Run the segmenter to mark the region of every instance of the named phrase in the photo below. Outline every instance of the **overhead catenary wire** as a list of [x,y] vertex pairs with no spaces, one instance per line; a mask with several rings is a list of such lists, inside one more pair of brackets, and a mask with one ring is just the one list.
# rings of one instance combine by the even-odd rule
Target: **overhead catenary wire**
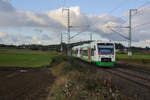
[[119,3],[116,7],[109,11],[107,14],[110,14],[119,9],[123,4],[127,2],[128,1],[124,0],[123,1]]
[[[128,37],[124,35],[121,35],[126,33],[121,33],[111,28],[110,30],[123,38],[127,40],[129,40],[129,37]],[[134,39],[130,40],[133,41],[137,41]]]
[[63,3],[62,8],[64,8],[66,4],[66,0],[63,0]]
[[[148,0],[146,0],[146,2],[142,4],[142,5],[137,8],[138,13],[142,12],[144,10],[139,10],[140,8],[145,6],[149,4],[150,4],[150,1]],[[145,22],[147,23],[140,24],[133,27],[131,28],[136,28],[142,26],[149,25],[150,23],[150,22]],[[136,14],[135,14],[131,16],[133,17],[131,18],[134,18]]]
[[[137,8],[137,9],[138,13],[142,11],[141,9],[139,12],[138,8],[139,10],[140,8],[145,6],[149,4],[150,4],[150,1],[145,0],[147,1],[145,2]],[[146,23],[141,24],[134,27],[131,28],[134,28],[139,27],[143,25],[147,25],[150,24],[150,22],[146,22]],[[134,18],[136,14],[133,14],[132,16],[132,20]],[[120,28],[125,28],[123,27],[128,28],[126,26],[122,26]],[[129,20],[128,18],[127,23]],[[123,16],[122,16],[120,17],[125,17]],[[118,28],[120,27],[116,27]]]
[[122,37],[128,40],[129,40],[129,38],[123,35],[119,32],[114,30],[115,29],[110,28],[110,30],[114,32],[115,33],[116,33]]
[[[145,6],[149,4],[150,4],[150,1],[147,1],[141,5],[137,8],[138,12],[138,13],[142,12],[142,10],[138,10]],[[136,14],[133,14],[135,15],[132,15],[133,18]]]
[[[110,14],[117,10],[121,7],[122,3],[123,5],[125,1],[126,3],[126,0],[123,0],[122,2],[118,4],[118,6],[109,11],[108,14]],[[150,1],[145,0],[147,1],[145,2],[137,8],[137,10],[146,5],[150,3]],[[121,18],[125,19],[122,17],[124,17],[126,16],[121,16]],[[136,14],[133,14],[135,15],[132,15],[133,18]],[[143,10],[139,11],[138,12],[138,13],[142,11]],[[120,27],[123,28],[124,28],[124,26]],[[128,18],[127,23],[129,20]],[[125,25],[125,27],[126,27],[126,26]],[[118,28],[119,28],[119,27],[118,26]]]
[[150,23],[150,22],[145,22],[147,23],[140,24],[133,27],[134,28],[136,28],[142,26],[149,25]]
[[[139,13],[143,11],[144,10],[138,10],[145,6],[149,4],[150,4],[150,1],[148,1],[146,0],[144,3],[137,8],[136,8],[138,12]],[[137,13],[133,14],[132,13],[132,18],[134,18],[136,14]],[[125,17],[126,16],[122,15],[121,18]],[[126,20],[129,21],[129,20],[130,19]]]

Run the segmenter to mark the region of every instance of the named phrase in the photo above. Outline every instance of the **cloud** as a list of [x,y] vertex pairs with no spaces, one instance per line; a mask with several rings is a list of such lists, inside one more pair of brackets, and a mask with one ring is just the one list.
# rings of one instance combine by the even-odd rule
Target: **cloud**
[[61,29],[65,27],[57,21],[54,20],[48,16],[46,12],[38,12],[40,13],[29,11],[23,11],[15,9],[10,3],[11,2],[9,2],[5,0],[0,0],[0,27],[35,27],[46,28],[53,31],[58,31],[56,30]]
[[[139,47],[144,47],[142,48],[149,47],[150,47],[150,40],[142,40],[144,41],[132,42],[132,46]],[[128,47],[128,42],[124,41],[116,41],[117,43],[121,43],[127,47]]]
[[15,11],[15,8],[7,1],[9,0],[0,0],[0,12],[11,12]]
[[29,21],[34,21],[38,23],[43,25],[47,23],[46,22],[42,17],[42,15],[37,15],[39,14],[36,15],[32,12],[27,12],[26,14],[28,18]]
[[16,45],[21,44],[31,44],[32,37],[31,36],[27,36],[22,34],[15,34],[4,32],[0,32],[0,43],[7,44],[18,44]]
[[39,39],[38,44],[41,44],[41,41]]
[[143,40],[145,41],[133,42],[132,46],[133,44],[133,46],[144,47],[150,47],[150,40]]
[[32,37],[33,43],[40,44],[41,44],[41,41],[39,40],[37,36],[34,36]]
[[48,35],[46,34],[35,35],[33,36],[17,33],[18,34],[4,32],[0,32],[0,43],[9,44],[18,44],[16,45],[25,44],[38,44],[45,43],[45,41],[49,41],[53,39]]
[[37,41],[38,40],[37,36],[33,36],[32,39],[33,40]]
[[45,34],[41,34],[43,35],[40,37],[40,40],[44,41],[47,40],[52,40],[52,39],[49,35]]
[[4,38],[8,35],[7,34],[6,32],[0,32],[0,38]]

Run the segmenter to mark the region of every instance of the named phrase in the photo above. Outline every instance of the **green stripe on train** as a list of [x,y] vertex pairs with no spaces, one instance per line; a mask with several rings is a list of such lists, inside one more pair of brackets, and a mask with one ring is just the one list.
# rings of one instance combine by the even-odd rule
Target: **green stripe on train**
[[115,62],[104,62],[96,61],[95,63],[99,66],[111,66],[111,67],[115,65]]
[[106,62],[96,61],[93,60],[91,61],[99,66],[105,66],[103,67],[108,66],[112,67],[115,66],[115,62],[114,61],[110,62]]
[[[99,66],[103,66],[106,67],[104,66],[108,67],[107,66],[111,67],[115,66],[115,62],[114,61],[112,62],[102,62],[93,60],[90,62],[92,62]],[[88,59],[86,58],[80,58],[83,60],[88,62]]]

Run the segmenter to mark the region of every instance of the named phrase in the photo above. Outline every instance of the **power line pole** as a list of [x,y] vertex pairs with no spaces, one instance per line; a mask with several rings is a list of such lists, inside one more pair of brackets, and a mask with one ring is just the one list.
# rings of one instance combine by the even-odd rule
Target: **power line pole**
[[68,54],[66,55],[71,56],[71,51],[70,48],[71,50],[70,45],[70,9],[68,7]]
[[132,32],[131,27],[131,18],[132,10],[130,8],[129,13],[129,35],[128,48],[128,56],[132,56],[131,45],[131,30]]
[[70,43],[70,26],[71,28],[70,23],[70,9],[68,8],[63,8],[62,11],[66,10],[68,13],[68,21],[67,26],[68,38],[67,51],[67,55],[70,56],[71,56]]
[[62,53],[63,49],[62,45],[63,37],[61,32],[61,48],[60,50]]
[[128,56],[132,56],[132,50],[131,46],[132,38],[132,11],[136,11],[137,14],[137,9],[130,9],[129,12],[129,35],[128,48]]
[[[125,27],[118,27],[121,28],[128,28],[129,30],[129,36],[127,37],[123,35],[119,32],[116,31],[112,29],[110,30],[112,31],[119,34],[120,36],[128,40],[128,56],[132,56],[132,50],[131,46],[132,38],[132,12],[135,11],[136,11],[137,14],[137,9],[130,9],[129,12],[129,26]],[[109,28],[112,26],[107,26]]]
[[93,35],[91,31],[90,35],[90,39],[92,42],[92,35]]

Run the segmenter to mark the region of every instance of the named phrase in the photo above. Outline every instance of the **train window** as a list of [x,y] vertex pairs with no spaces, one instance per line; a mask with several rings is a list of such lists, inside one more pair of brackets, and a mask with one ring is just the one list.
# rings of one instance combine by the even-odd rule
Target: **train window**
[[92,47],[91,52],[91,56],[94,56],[94,51],[95,51]]
[[114,45],[111,43],[99,43],[98,46],[98,53],[103,55],[107,54],[105,55],[114,54]]
[[99,48],[98,50],[99,54],[114,54],[114,50],[111,48]]
[[84,56],[88,56],[88,50],[83,50],[83,54]]
[[80,55],[82,55],[82,49],[80,49]]
[[81,55],[84,56],[88,56],[88,50],[81,50]]
[[72,54],[75,56],[77,56],[78,52],[78,49],[74,49],[73,51],[72,49]]
[[96,47],[94,45],[94,50],[96,50]]

